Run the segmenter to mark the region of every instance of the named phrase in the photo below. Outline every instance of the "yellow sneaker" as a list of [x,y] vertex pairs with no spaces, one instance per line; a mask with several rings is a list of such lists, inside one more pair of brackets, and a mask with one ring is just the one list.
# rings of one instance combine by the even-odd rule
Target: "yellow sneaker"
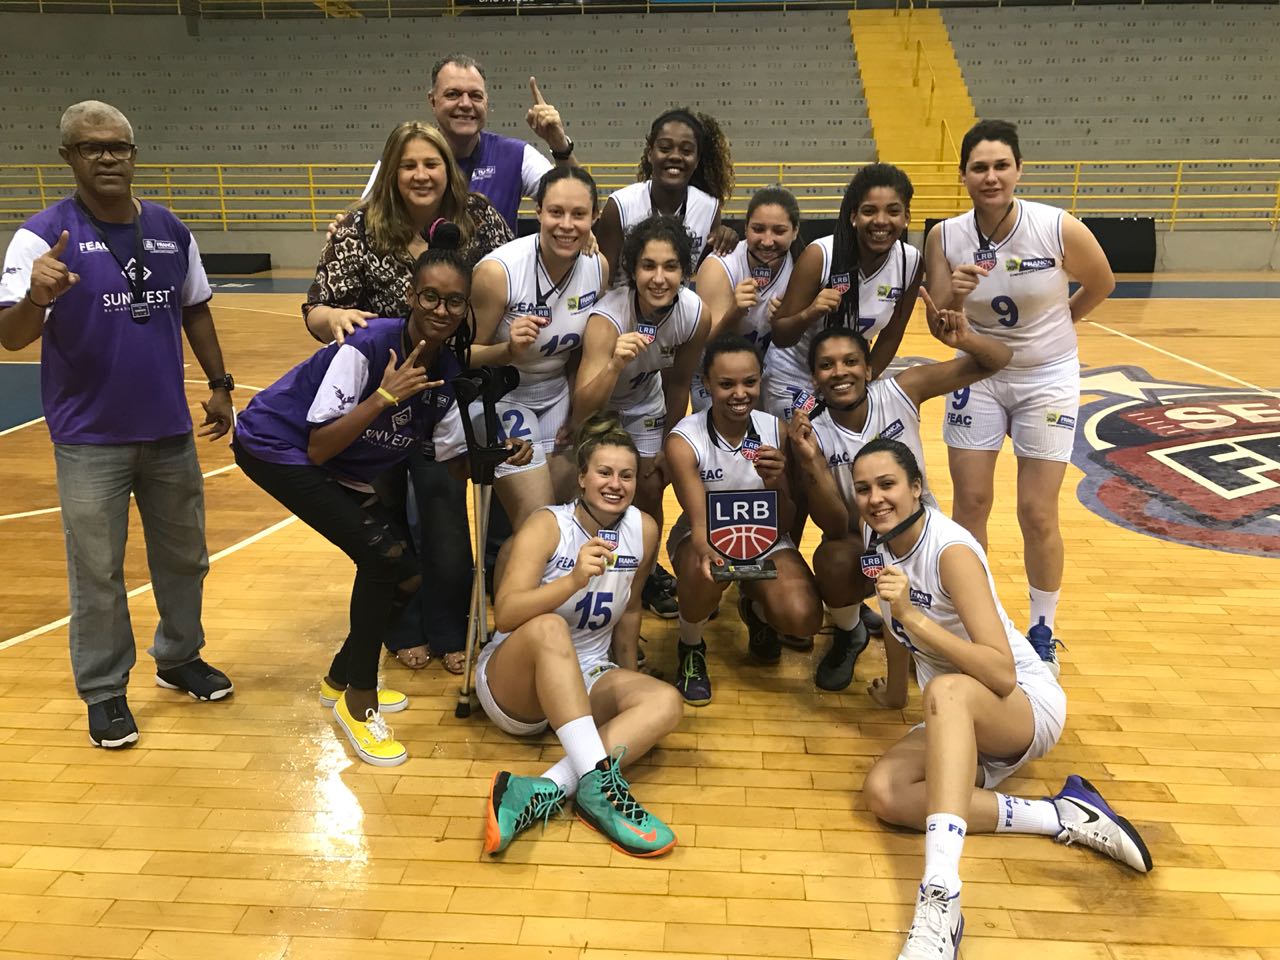
[[403,744],[394,739],[393,733],[379,712],[369,709],[363,722],[356,720],[347,709],[345,697],[339,695],[333,707],[334,715],[360,758],[370,764],[382,766],[395,766],[407,761],[407,752]]
[[[409,704],[408,697],[401,692],[379,688],[378,693],[379,710],[383,713],[395,713],[405,710]],[[331,709],[342,695],[342,691],[328,683],[327,678],[323,678],[320,685],[319,701],[322,706]]]

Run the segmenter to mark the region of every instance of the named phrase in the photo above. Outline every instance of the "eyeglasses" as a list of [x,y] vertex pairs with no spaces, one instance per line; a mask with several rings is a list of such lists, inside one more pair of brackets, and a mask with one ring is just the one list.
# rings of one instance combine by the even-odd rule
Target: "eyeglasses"
[[136,154],[138,145],[122,141],[116,142],[83,141],[69,145],[85,160],[94,161],[101,160],[105,154],[118,161],[126,161],[132,159]]
[[418,291],[414,296],[417,303],[424,311],[433,312],[442,302],[449,316],[457,318],[466,317],[470,306],[469,299],[461,294],[451,294],[447,296],[443,296],[433,288],[427,287]]

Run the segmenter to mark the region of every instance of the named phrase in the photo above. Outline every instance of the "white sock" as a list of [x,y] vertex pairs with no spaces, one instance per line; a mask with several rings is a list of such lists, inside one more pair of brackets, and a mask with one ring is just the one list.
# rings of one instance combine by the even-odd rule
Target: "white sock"
[[576,774],[573,766],[567,755],[540,776],[549,779],[557,784],[567,797],[572,797],[576,791],[579,778]]
[[1045,591],[1029,586],[1030,608],[1030,622],[1033,626],[1039,623],[1044,623],[1052,632],[1061,590]]
[[846,631],[853,631],[861,621],[861,603],[856,603],[850,605],[838,607],[827,607],[833,623],[837,628]]
[[925,882],[940,883],[950,894],[958,893],[960,889],[959,867],[967,825],[965,819],[949,814],[940,813],[927,816],[925,830],[925,863],[924,876]]
[[1063,830],[1054,804],[1047,800],[1029,800],[995,793],[999,813],[995,832],[1002,833],[1007,832],[1051,836],[1056,836]]
[[697,647],[701,645],[703,629],[709,618],[691,622],[686,620],[682,615],[678,615],[679,643],[689,647]]
[[608,756],[592,716],[588,715],[569,721],[554,731],[566,753],[566,757],[578,779],[595,768],[599,761]]

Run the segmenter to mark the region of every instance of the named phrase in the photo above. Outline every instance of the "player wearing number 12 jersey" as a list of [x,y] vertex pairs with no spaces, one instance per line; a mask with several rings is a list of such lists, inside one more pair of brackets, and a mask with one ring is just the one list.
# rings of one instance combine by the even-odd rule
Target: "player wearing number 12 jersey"
[[[502,427],[508,435],[535,443],[546,457],[547,468],[532,464],[520,481],[516,501],[506,507],[516,529],[533,509],[571,496],[573,465],[567,456],[556,452],[556,439],[568,422],[571,391],[567,370],[570,359],[581,348],[588,318],[604,288],[608,267],[601,256],[581,253],[599,207],[596,187],[590,175],[578,167],[556,167],[544,175],[535,194],[540,232],[502,245],[478,263],[472,288],[478,340],[472,350],[473,366],[513,364],[520,373],[520,383],[506,398],[529,409],[504,412]],[[499,477],[511,472],[510,468],[498,468]]]
[[656,856],[676,845],[673,831],[637,803],[619,769],[624,761],[638,760],[681,721],[683,703],[670,685],[636,671],[641,609],[636,577],[643,579],[654,562],[660,532],[656,521],[633,506],[639,463],[634,444],[613,413],[594,415],[579,428],[576,450],[580,496],[573,502],[535,511],[514,537],[509,558],[500,565],[495,605],[496,636],[477,659],[476,690],[485,712],[496,725],[513,736],[535,736],[552,727],[566,754],[539,778],[496,773],[488,800],[485,852],[496,855],[537,819],[547,820],[571,796],[579,818],[610,839],[615,848],[636,857]]
[[[1058,518],[1058,498],[1073,445],[1079,401],[1079,364],[1074,324],[1102,302],[1114,288],[1114,277],[1099,243],[1080,221],[1059,209],[1013,197],[1023,167],[1016,128],[1005,121],[981,121],[963,138],[959,170],[974,205],[971,211],[942,222],[926,239],[927,287],[938,308],[962,309],[977,330],[1006,341],[1015,353],[1005,371],[955,394],[946,406],[943,432],[954,488],[953,517],[985,547],[987,521],[993,501],[995,463],[1005,436],[1011,436],[1019,463],[1017,516],[1022,530],[1031,609],[1028,637],[1039,654],[1057,670],[1053,627],[1065,560]],[[1069,278],[1081,285],[1073,295],[1068,291]]]

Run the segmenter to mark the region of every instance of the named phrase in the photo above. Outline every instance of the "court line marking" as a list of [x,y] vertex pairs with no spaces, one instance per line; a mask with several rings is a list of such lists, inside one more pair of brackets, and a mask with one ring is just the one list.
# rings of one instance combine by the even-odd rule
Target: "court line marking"
[[[50,507],[29,511],[0,515],[0,522],[56,513],[61,511],[61,507]],[[238,468],[238,464],[232,463],[201,474],[203,479],[207,479],[230,471]],[[135,495],[131,493],[129,498],[133,499]]]
[[[297,516],[292,515],[210,556],[209,560],[210,564],[252,545],[291,524],[297,520]],[[60,619],[28,631],[23,634],[8,639],[0,643],[0,651],[4,650],[67,625],[70,621],[70,616],[65,616]],[[128,600],[152,589],[152,583],[148,581],[125,594]]]
[[1280,393],[1257,385],[1250,382],[1218,370],[1153,344],[1134,336],[1112,328],[1095,320],[1086,320],[1086,322],[1107,332],[1140,345],[1171,358],[1182,362],[1227,381],[1232,382],[1264,394],[1280,398]]
[[0,431],[0,438],[9,434],[33,425],[44,422],[45,418],[42,416]]

